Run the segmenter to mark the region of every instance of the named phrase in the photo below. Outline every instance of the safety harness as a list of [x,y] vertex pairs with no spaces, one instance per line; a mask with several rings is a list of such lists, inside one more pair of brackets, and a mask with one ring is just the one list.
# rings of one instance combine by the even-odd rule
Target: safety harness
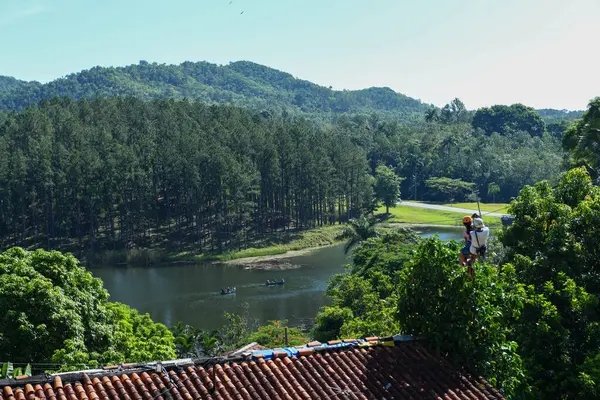
[[474,232],[477,243],[476,251],[479,256],[480,257],[484,257],[487,249],[487,246],[485,245],[481,246],[479,242],[477,234],[477,230],[472,231]]

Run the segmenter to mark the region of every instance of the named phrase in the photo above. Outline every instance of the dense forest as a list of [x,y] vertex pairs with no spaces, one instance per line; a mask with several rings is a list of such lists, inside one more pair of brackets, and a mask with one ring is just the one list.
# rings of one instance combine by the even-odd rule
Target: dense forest
[[[169,98],[195,100],[204,102],[244,106],[260,111],[265,111],[278,116],[283,112],[303,115],[317,121],[330,120],[335,116],[345,113],[352,114],[368,114],[375,113],[406,123],[413,123],[421,121],[423,112],[432,107],[420,101],[395,92],[389,88],[372,88],[351,91],[347,90],[339,91],[295,78],[291,74],[248,61],[233,62],[227,65],[218,65],[205,62],[185,62],[179,65],[158,64],[142,61],[138,64],[122,67],[94,67],[44,84],[20,81],[11,77],[0,77],[0,110],[21,110],[42,100],[65,96],[74,99],[123,96],[131,96],[144,100]],[[538,111],[544,121],[549,124],[572,120],[581,117],[581,111],[543,109]]]
[[[526,184],[557,176],[563,157],[560,140],[548,134],[533,136],[526,132],[509,130],[489,135],[459,119],[452,123],[430,121],[411,128],[375,115],[340,116],[334,123],[319,127],[307,120],[293,116],[279,117],[232,107],[171,100],[142,101],[131,97],[90,100],[55,99],[16,113],[9,113],[0,127],[0,214],[0,234],[4,247],[15,245],[40,246],[51,249],[90,250],[161,246],[182,250],[185,243],[192,244],[197,251],[221,250],[225,247],[245,248],[249,236],[282,229],[311,227],[346,221],[374,208],[373,175],[380,164],[388,165],[402,179],[403,198],[432,199],[443,196],[461,199],[474,193],[439,193],[432,184],[443,177],[458,185],[469,183],[483,199],[509,200]],[[490,193],[490,185],[499,187]]]
[[236,62],[221,66],[205,62],[185,62],[177,66],[143,62],[125,67],[110,68],[98,67],[72,74],[45,84],[17,81],[12,78],[0,77],[0,109],[20,110],[41,100],[64,96],[74,99],[103,97],[130,96],[145,100],[168,98],[197,100],[204,102],[236,105],[262,110],[278,115],[284,110],[289,113],[309,115],[318,119],[341,113],[366,113],[377,112],[406,122],[417,120],[429,106],[417,100],[395,92],[388,88],[371,88],[353,91],[338,91],[295,78],[291,74],[247,61]]

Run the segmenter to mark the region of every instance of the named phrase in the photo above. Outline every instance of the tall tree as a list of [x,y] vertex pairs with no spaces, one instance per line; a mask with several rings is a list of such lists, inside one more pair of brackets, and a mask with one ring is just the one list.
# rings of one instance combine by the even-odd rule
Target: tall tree
[[566,149],[571,151],[576,164],[585,165],[595,178],[599,176],[600,160],[600,96],[590,101],[587,109],[584,113],[582,118],[573,124],[565,131],[563,139],[563,144]]
[[375,185],[375,193],[377,197],[386,207],[386,214],[389,214],[389,206],[395,206],[400,199],[400,185],[402,180],[391,168],[384,165],[381,165],[376,168]]

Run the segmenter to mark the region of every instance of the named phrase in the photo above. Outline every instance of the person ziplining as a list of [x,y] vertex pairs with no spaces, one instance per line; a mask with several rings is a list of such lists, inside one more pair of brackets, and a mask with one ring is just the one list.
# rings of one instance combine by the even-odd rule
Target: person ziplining
[[473,278],[474,270],[472,266],[477,259],[485,256],[487,249],[487,241],[489,237],[489,228],[485,226],[483,220],[475,213],[473,217],[465,216],[462,221],[465,228],[463,235],[465,241],[465,245],[460,252],[460,265],[467,267],[469,275]]

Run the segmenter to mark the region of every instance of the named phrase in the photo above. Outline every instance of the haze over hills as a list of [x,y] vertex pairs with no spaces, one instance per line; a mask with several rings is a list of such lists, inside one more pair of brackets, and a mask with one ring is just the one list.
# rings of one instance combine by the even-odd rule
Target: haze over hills
[[[164,98],[186,98],[211,103],[226,103],[258,109],[280,112],[285,108],[288,112],[325,117],[343,113],[369,113],[376,112],[405,122],[422,120],[424,112],[434,106],[393,91],[388,87],[348,91],[339,91],[296,78],[288,73],[248,61],[233,62],[227,65],[219,65],[206,62],[185,62],[179,65],[156,64],[142,61],[138,64],[121,67],[97,67],[68,75],[45,84],[21,81],[11,77],[0,77],[0,110],[20,110],[45,99],[65,96],[75,99],[101,97],[131,96],[145,100]],[[579,118],[582,112],[574,111],[545,109],[538,111],[547,122]]]

